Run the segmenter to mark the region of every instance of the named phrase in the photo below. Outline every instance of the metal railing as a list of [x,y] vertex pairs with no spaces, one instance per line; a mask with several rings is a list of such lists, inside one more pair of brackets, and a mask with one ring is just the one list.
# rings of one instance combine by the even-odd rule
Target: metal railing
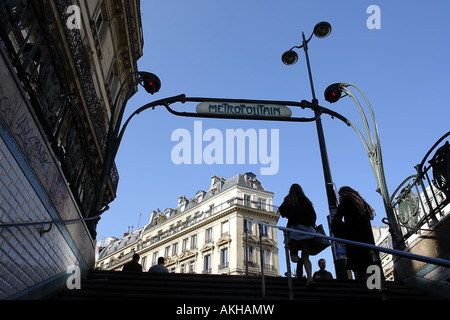
[[417,232],[422,231],[431,231],[426,229],[438,223],[448,212],[447,208],[450,204],[450,183],[448,175],[450,171],[449,166],[450,166],[449,141],[437,149],[433,157],[426,163],[433,150],[437,148],[450,134],[448,131],[437,141],[427,153],[419,165],[415,165],[416,173],[405,179],[397,188],[391,196],[390,205],[395,211],[399,225],[400,225],[404,241],[406,241]]
[[[362,247],[373,250],[376,252],[382,252],[406,258],[445,267],[450,268],[450,260],[447,260],[419,255],[411,253],[365,243],[339,238],[313,233],[306,232],[280,226],[266,224],[261,222],[250,220],[253,223],[259,224],[261,231],[262,226],[273,228],[283,231],[286,256],[287,275],[289,291],[289,299],[291,300],[294,298],[293,293],[293,287],[290,264],[289,255],[288,232],[293,232],[320,238],[326,239],[328,240],[355,246]],[[264,299],[266,294],[265,287],[263,255],[261,254],[261,272],[262,296]],[[245,261],[248,261],[248,238],[246,238],[245,247]],[[262,253],[262,237],[260,232],[260,239],[259,243],[260,249],[260,253]],[[246,275],[248,275],[248,262],[246,265]],[[383,289],[383,284],[380,290],[381,292]],[[244,221],[249,221],[248,219],[244,219]],[[382,285],[384,281],[382,278]]]
[[[0,230],[4,228],[16,228],[21,227],[40,226],[39,230],[39,234],[42,236],[51,230],[54,224],[67,224],[78,223],[84,221],[89,221],[98,219],[103,213],[109,209],[107,206],[95,216],[86,218],[81,218],[61,220],[38,221],[23,222],[19,222],[0,224]],[[48,229],[44,229],[44,225],[48,225]]]

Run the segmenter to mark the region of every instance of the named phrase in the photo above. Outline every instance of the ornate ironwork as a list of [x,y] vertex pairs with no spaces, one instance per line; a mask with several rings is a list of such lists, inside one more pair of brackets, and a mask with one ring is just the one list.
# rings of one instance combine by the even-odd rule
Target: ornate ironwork
[[[133,17],[131,11],[130,2],[129,0],[125,0],[125,5],[127,20],[128,29],[130,42],[132,56],[133,60],[134,70],[138,70],[137,63],[138,57],[135,42],[133,23]],[[143,39],[142,34],[142,30],[138,30],[141,37],[141,42]],[[139,0],[138,2],[138,9],[140,15],[140,9]]]
[[399,196],[398,209],[398,218],[402,225],[406,225],[410,227],[416,226],[418,221],[419,205],[419,200],[418,196],[411,191],[411,185],[409,185],[404,189],[402,190]]
[[4,0],[0,2],[0,10],[1,22],[5,29],[8,35],[11,31],[23,29],[27,23],[27,16],[29,3],[28,0]]
[[[91,71],[86,51],[84,47],[80,32],[78,29],[68,29],[66,24],[63,24],[65,33],[70,47],[73,59],[87,103],[91,117],[93,121],[98,140],[103,149],[105,148],[106,138],[105,120],[106,118],[99,99],[96,92]],[[68,6],[72,5],[72,1],[68,0],[55,0],[62,21],[67,21],[70,17],[66,10]]]
[[[429,166],[425,165],[426,161],[434,150],[450,135],[449,131],[437,141],[427,153],[421,163],[414,167],[418,172],[405,179],[391,196],[390,206],[396,209],[396,213],[397,219],[402,227],[403,237],[405,240],[418,231],[431,227],[440,219],[445,215],[444,209],[450,202],[450,196],[449,192],[450,184],[450,149],[448,141],[437,150],[432,158],[428,162]],[[430,169],[433,174],[433,181],[430,180]],[[411,191],[414,188],[416,192]]]
[[[74,63],[82,88],[83,99],[77,96],[78,92],[73,92],[66,67],[66,63],[55,36],[50,30],[51,22],[45,11],[46,6],[43,1],[15,0],[0,0],[0,40],[14,66],[33,107],[56,155],[59,159],[66,178],[84,216],[91,212],[95,196],[99,189],[100,163],[97,162],[99,152],[105,152],[106,136],[106,118],[95,89],[93,77],[79,30],[70,29],[63,23],[65,29],[61,36],[65,36],[70,47],[69,57],[73,58]],[[68,0],[55,0],[62,22],[68,18],[66,8],[73,3]],[[118,174],[114,164],[110,176],[114,194],[117,188]],[[95,132],[90,131],[86,126],[88,117],[92,119]],[[95,134],[102,150],[97,150],[91,139]],[[89,114],[84,113],[84,109],[77,101],[86,101]],[[107,203],[113,199],[109,193],[108,198]]]
[[433,184],[446,195],[446,198],[450,198],[450,148],[449,143],[447,140],[444,145],[437,150],[433,158],[429,162],[431,165],[433,173]]

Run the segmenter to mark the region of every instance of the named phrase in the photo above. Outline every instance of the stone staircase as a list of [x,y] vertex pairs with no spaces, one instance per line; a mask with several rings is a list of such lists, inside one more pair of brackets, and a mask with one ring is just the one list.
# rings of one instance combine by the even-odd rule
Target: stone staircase
[[[64,300],[153,300],[163,299],[180,300],[251,300],[289,300],[288,278],[283,277],[264,277],[265,296],[262,295],[262,282],[260,277],[253,276],[187,274],[167,274],[129,273],[113,271],[91,271],[81,283],[81,289],[75,290],[64,289],[53,299]],[[313,288],[305,288],[305,280],[293,278],[293,299],[298,300],[376,300],[391,299],[428,300],[437,298],[418,290],[410,288],[398,283],[386,282],[386,289],[382,293],[378,290],[369,290],[365,284],[360,284],[355,281],[341,281],[337,280],[315,281]]]

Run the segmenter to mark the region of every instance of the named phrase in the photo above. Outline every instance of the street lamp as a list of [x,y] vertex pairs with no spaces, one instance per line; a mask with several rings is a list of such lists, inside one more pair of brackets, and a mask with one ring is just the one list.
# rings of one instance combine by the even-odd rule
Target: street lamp
[[[300,48],[304,47],[306,52],[307,48],[306,45],[311,39],[313,35],[314,35],[319,38],[324,38],[328,36],[331,32],[332,29],[330,24],[328,22],[322,21],[324,22],[319,22],[314,28],[313,32],[306,42],[305,39],[303,39],[303,43],[301,46],[295,46],[293,47],[282,55],[282,59],[283,63],[287,65],[291,65],[295,64],[298,60],[298,56],[297,53],[292,49],[296,48]],[[304,38],[304,34],[303,33],[303,37]]]
[[[334,184],[332,180],[331,172],[327,152],[321,119],[319,110],[315,109],[317,131],[324,175],[329,211],[329,225],[336,213],[338,205],[338,201]],[[305,35],[302,31],[302,45],[293,47],[282,55],[282,62],[287,65],[294,65],[298,60],[298,54],[293,50],[303,48],[305,55],[310,84],[312,95],[312,103],[314,106],[318,106],[318,101],[316,97],[314,87],[310,64],[308,53],[308,44],[314,34],[317,38],[325,38],[330,34],[332,29],[330,24],[324,21],[318,23],[314,28],[313,32],[307,40]],[[348,279],[346,268],[346,264],[345,245],[338,243],[333,243],[332,248],[337,279]]]
[[[360,88],[353,84],[345,83],[336,83],[327,87],[324,93],[325,100],[331,103],[335,103],[342,97],[349,96],[353,99],[357,106],[363,121],[367,139],[367,141],[359,130],[352,124],[349,124],[353,127],[360,137],[363,143],[370,161],[376,180],[378,188],[377,190],[382,196],[387,218],[389,223],[389,230],[392,237],[394,249],[402,249],[406,248],[402,239],[402,234],[398,224],[392,207],[390,204],[390,197],[387,186],[384,171],[380,141],[378,132],[378,128],[373,110],[369,101]],[[349,87],[356,88],[363,97],[370,112],[373,123],[373,129],[375,136],[375,140],[370,129],[368,120],[360,103],[356,97],[348,88]]]

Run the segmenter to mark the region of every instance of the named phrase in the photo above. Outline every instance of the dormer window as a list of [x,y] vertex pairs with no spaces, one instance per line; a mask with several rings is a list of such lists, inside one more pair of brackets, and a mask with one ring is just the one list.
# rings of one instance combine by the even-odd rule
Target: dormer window
[[203,199],[206,192],[202,190],[201,190],[196,193],[196,197],[197,203],[200,203]]

